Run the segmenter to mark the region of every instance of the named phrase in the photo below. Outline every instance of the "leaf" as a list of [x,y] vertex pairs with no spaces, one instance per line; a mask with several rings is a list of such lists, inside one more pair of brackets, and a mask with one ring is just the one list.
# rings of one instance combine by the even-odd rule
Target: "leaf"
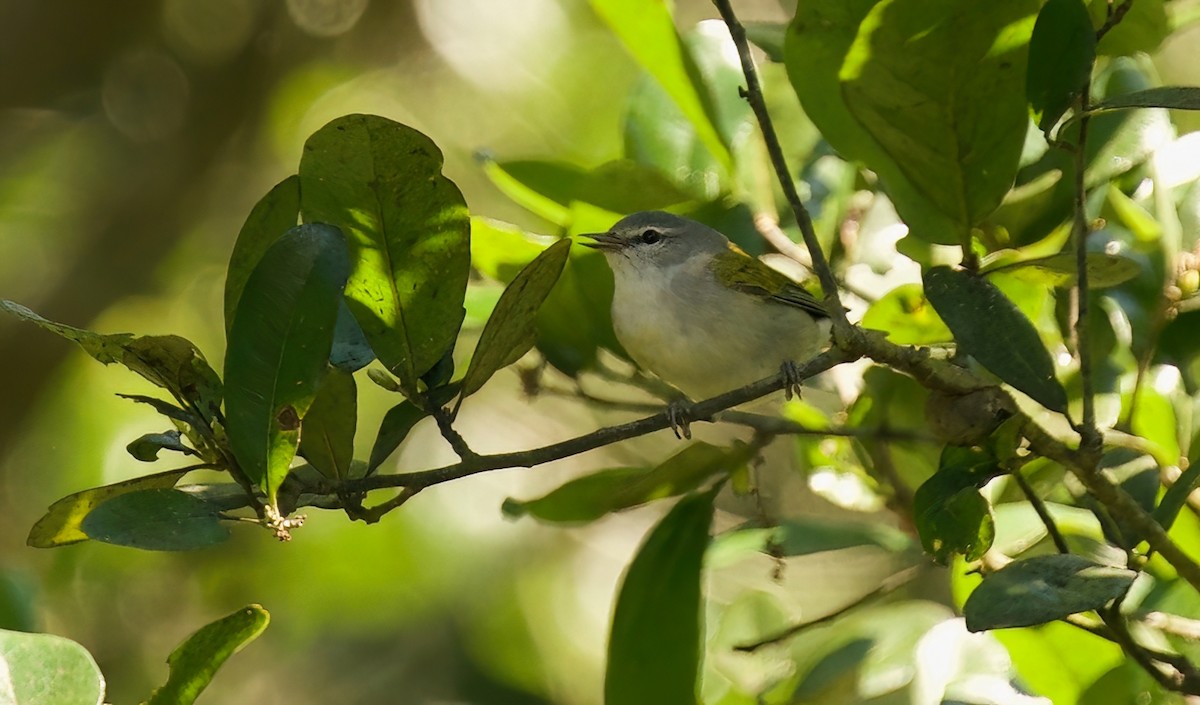
[[300,423],[313,400],[326,369],[338,310],[349,267],[344,241],[337,229],[327,225],[307,224],[292,229],[268,248],[246,283],[229,336],[225,361],[227,429],[231,448],[245,474],[265,489],[269,502],[274,503],[277,490],[286,475],[298,445]]
[[626,159],[606,163],[589,171],[568,163],[532,160],[499,162],[489,160],[484,163],[485,172],[496,186],[511,199],[531,211],[561,226],[569,225],[571,203],[576,201],[589,203],[603,209],[619,213],[630,213],[645,210],[659,210],[689,201],[690,197],[657,170],[635,161]]
[[255,204],[242,227],[233,248],[227,269],[224,293],[225,330],[227,335],[232,328],[236,309],[246,283],[255,266],[271,245],[284,233],[297,225],[299,218],[300,183],[297,176],[292,175],[277,184]]
[[966,447],[948,446],[942,451],[938,471],[918,488],[914,496],[914,517],[923,547],[938,563],[947,564],[954,554],[961,554],[968,560],[977,560],[990,548],[995,537],[995,523],[988,503],[978,490],[991,479],[1002,472],[995,458],[990,452]]
[[822,0],[799,3],[784,46],[787,72],[806,112],[836,150],[876,171],[912,236],[925,243],[965,243],[971,228],[997,208],[1013,183],[1025,138],[1027,119],[1023,86],[1030,21],[1040,3],[1030,0],[995,3],[987,0]]
[[925,297],[922,285],[909,283],[898,286],[873,303],[863,316],[862,326],[868,329],[884,331],[892,342],[901,345],[925,345],[949,341],[953,336]]
[[259,605],[253,604],[205,626],[191,635],[170,654],[168,661],[170,672],[167,682],[153,693],[147,705],[191,705],[211,681],[217,671],[229,657],[239,651],[263,632],[269,623],[269,613]]
[[649,534],[625,574],[618,594],[609,642],[605,686],[605,702],[609,705],[696,705],[703,631],[702,620],[701,571],[704,554],[710,541],[709,530],[717,488],[683,498]]
[[185,492],[171,488],[140,489],[118,495],[99,504],[82,521],[81,528],[91,539],[113,544],[148,550],[173,551],[193,550],[222,542],[229,537],[229,529],[222,523],[215,508],[204,500]]
[[764,52],[770,61],[780,63],[784,62],[784,46],[787,29],[787,25],[783,23],[771,22],[744,22],[747,38]]
[[471,217],[472,235],[471,248],[472,266],[486,277],[506,284],[510,283],[523,268],[545,249],[545,245],[538,243],[517,226],[492,219],[480,217]]
[[[1075,254],[1069,251],[1056,255],[991,267],[983,267],[980,273],[989,275],[1004,272],[1024,280],[1047,286],[1061,288],[1073,286],[1076,280]],[[1087,254],[1089,288],[1109,288],[1126,282],[1141,274],[1142,268],[1136,261],[1127,257],[1099,252],[1092,252]]]
[[375,359],[375,354],[362,330],[344,300],[339,305],[330,355],[330,364],[346,372],[354,372],[366,366]]
[[434,143],[418,131],[382,117],[357,114],[337,118],[313,134],[306,142],[299,169],[302,217],[307,223],[322,222],[338,226],[346,236],[353,268],[344,292],[350,309],[378,358],[398,379],[407,396],[416,394],[418,380],[453,347],[464,313],[463,304],[470,265],[470,230],[466,205],[457,187],[440,173],[444,158]]
[[705,148],[728,172],[732,161],[728,147],[719,134],[709,105],[693,78],[696,70],[677,32],[667,3],[663,0],[591,0],[592,8],[609,26],[641,67],[650,74],[689,121]]
[[503,503],[502,510],[509,517],[532,516],[541,521],[555,523],[577,523],[593,521],[605,515],[656,500],[693,491],[715,476],[729,475],[747,462],[751,454],[748,446],[739,443],[728,449],[697,441],[653,468],[625,467],[607,469],[571,480],[540,498],[524,501],[509,498]]
[[353,458],[357,413],[357,390],[354,378],[350,372],[332,366],[318,388],[314,400],[302,422],[299,450],[306,460],[327,478],[346,479],[349,475],[350,464]]
[[215,418],[219,411],[222,392],[220,380],[196,346],[186,339],[176,335],[135,337],[130,333],[101,334],[50,321],[19,304],[6,300],[0,300],[0,309],[78,344],[92,357],[103,364],[119,363],[156,385],[168,390],[182,403],[192,406],[208,420]]
[[541,306],[559,278],[568,260],[571,243],[570,239],[563,239],[548,247],[523,269],[505,290],[483,330],[462,383],[461,397],[465,398],[480,389],[494,373],[518,360],[536,343],[536,317]]
[[1054,554],[1019,560],[986,577],[965,602],[963,610],[968,630],[976,632],[985,630],[1039,625],[1077,613],[1101,608],[1127,591],[1136,576],[1135,571],[1096,564],[1081,556],[1070,554]]
[[598,350],[602,347],[615,351],[621,350],[612,328],[611,311],[613,280],[611,271],[599,252],[585,248],[574,248],[557,284],[548,296],[539,310],[537,320],[537,347],[549,363],[565,374],[574,377],[595,363]]
[[1192,86],[1169,86],[1150,88],[1107,98],[1092,105],[1090,113],[1097,113],[1125,109],[1148,108],[1163,108],[1181,110],[1200,110],[1200,87]]
[[928,269],[923,276],[926,295],[954,335],[960,347],[998,377],[1051,410],[1062,412],[1066,410],[1067,401],[1065,391],[1055,376],[1054,365],[1034,326],[997,287],[982,277],[943,266]]
[[[367,475],[372,474],[401,444],[417,423],[429,413],[411,401],[405,400],[388,410],[381,423],[369,457],[369,462],[362,467]],[[458,394],[459,383],[456,382],[445,386],[431,389],[427,401],[430,408],[443,406]],[[355,466],[361,465],[356,462]]]
[[90,537],[80,528],[81,522],[95,507],[116,496],[141,490],[173,487],[188,471],[184,468],[135,478],[121,482],[83,491],[69,495],[53,503],[45,514],[33,526],[27,539],[27,545],[37,548],[52,548],[85,541]]
[[143,462],[153,462],[157,460],[159,451],[164,449],[176,451],[188,455],[199,456],[198,452],[182,443],[180,439],[181,434],[178,430],[161,433],[144,434],[127,445],[126,449],[132,457]]
[[79,643],[54,635],[0,630],[0,703],[7,705],[99,705],[104,701],[105,681],[92,655]]
[[1081,0],[1047,0],[1038,15],[1030,41],[1026,80],[1026,94],[1039,128],[1048,133],[1075,101],[1089,80],[1096,53],[1096,37],[1087,8]]

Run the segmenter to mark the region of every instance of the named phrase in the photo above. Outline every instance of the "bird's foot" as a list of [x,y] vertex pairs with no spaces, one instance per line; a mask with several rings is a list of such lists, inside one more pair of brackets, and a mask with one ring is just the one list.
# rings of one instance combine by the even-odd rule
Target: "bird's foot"
[[794,396],[798,398],[801,396],[801,386],[805,378],[801,373],[799,365],[791,360],[786,360],[781,365],[780,371],[784,378],[784,385],[785,399],[790,401]]
[[691,440],[690,422],[694,419],[691,418],[692,406],[691,402],[685,399],[675,399],[667,404],[666,413],[670,427],[677,439]]

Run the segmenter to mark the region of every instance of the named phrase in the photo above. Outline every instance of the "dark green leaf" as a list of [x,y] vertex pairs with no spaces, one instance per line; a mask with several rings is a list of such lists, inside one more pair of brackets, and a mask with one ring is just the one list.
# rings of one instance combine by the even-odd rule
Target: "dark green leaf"
[[959,346],[1001,379],[1050,409],[1061,412],[1066,410],[1067,401],[1065,391],[1055,376],[1053,363],[1034,326],[996,286],[980,276],[942,266],[928,269],[923,276],[926,295],[954,335]]
[[1048,0],[1038,15],[1030,41],[1026,80],[1026,94],[1041,130],[1048,132],[1071,106],[1089,80],[1096,51],[1096,37],[1087,8],[1081,0]]
[[276,241],[261,258],[244,289],[229,336],[225,361],[227,428],[231,448],[248,478],[262,485],[271,503],[289,468],[298,446],[300,424],[326,371],[338,310],[349,267],[344,240],[335,227],[310,223],[295,228]]
[[919,487],[914,496],[914,516],[923,547],[938,563],[945,564],[956,554],[961,554],[968,560],[978,560],[990,547],[995,535],[994,521],[987,501],[973,485],[964,486],[959,478],[939,472]]
[[330,355],[330,364],[347,372],[354,372],[364,367],[375,359],[375,355],[364,333],[343,299],[339,306]]
[[0,309],[77,343],[92,357],[103,364],[119,363],[158,386],[168,390],[181,402],[193,407],[208,420],[215,418],[220,407],[221,393],[221,382],[200,351],[190,341],[176,335],[135,337],[130,333],[101,334],[50,321],[19,304],[6,300],[0,300]]
[[617,599],[609,643],[605,687],[605,704],[610,705],[696,705],[702,646],[701,568],[705,551],[708,545],[714,498],[719,486],[708,491],[683,498],[649,534],[625,574]]
[[416,424],[427,415],[425,411],[412,402],[406,400],[394,406],[386,413],[382,421],[370,454],[367,470],[368,474],[372,473],[396,450]]
[[188,471],[179,469],[140,477],[113,484],[81,491],[60,499],[52,504],[45,515],[38,520],[32,528],[26,542],[29,546],[39,548],[50,548],[72,544],[88,540],[88,536],[80,527],[82,521],[95,507],[116,496],[141,490],[173,487]]
[[594,364],[598,349],[602,347],[616,351],[621,350],[612,328],[610,307],[612,299],[613,280],[611,271],[599,252],[585,248],[574,248],[557,284],[546,299],[538,313],[537,347],[551,365],[572,377]]
[[107,543],[148,550],[179,551],[196,549],[222,542],[228,538],[229,530],[219,519],[216,508],[200,498],[179,490],[168,488],[138,490],[118,495],[98,504],[83,520],[80,527],[89,538]]
[[607,514],[666,497],[679,495],[696,489],[715,476],[728,475],[744,465],[751,458],[748,446],[739,444],[727,449],[697,441],[651,469],[628,467],[607,469],[572,480],[542,497],[528,501],[506,500],[502,508],[505,514],[512,517],[530,515],[544,522],[569,523],[590,522]]
[[330,122],[307,139],[299,169],[302,217],[307,223],[322,222],[338,226],[345,233],[353,266],[345,294],[349,306],[376,355],[397,378],[408,396],[416,393],[418,379],[453,347],[464,313],[463,304],[470,262],[469,221],[465,203],[457,187],[440,173],[444,158],[434,143],[416,130],[375,115],[348,115]]
[[1102,112],[1115,110],[1139,108],[1163,108],[1181,110],[1200,110],[1200,87],[1192,86],[1169,86],[1145,89],[1105,99],[1093,105],[1091,112]]
[[314,400],[302,422],[299,451],[310,464],[328,478],[344,479],[348,477],[354,449],[354,439],[357,417],[357,390],[354,378],[351,373],[332,366],[318,388]]
[[284,233],[297,225],[299,218],[300,183],[297,176],[292,175],[280,182],[255,204],[242,227],[234,246],[227,269],[224,296],[225,329],[227,334],[232,328],[236,309],[247,280],[260,259],[270,246]]
[[191,705],[211,681],[216,672],[226,660],[260,635],[268,625],[270,615],[260,605],[252,604],[232,614],[205,626],[190,636],[172,652],[168,659],[170,674],[166,683],[152,694],[147,705]]
[[772,533],[771,544],[783,556],[800,556],[861,546],[874,546],[897,554],[912,547],[914,542],[903,531],[880,524],[862,522],[834,521],[825,518],[815,519],[793,519],[782,522]]
[[963,243],[975,226],[1001,203],[1016,173],[1028,122],[1023,88],[1026,60],[1025,21],[1039,9],[1036,0],[1005,2],[945,0],[824,0],[799,3],[785,43],[785,61],[789,76],[807,114],[837,150],[875,170],[913,237],[923,242]]
[[564,239],[547,248],[519,273],[505,291],[484,328],[463,380],[461,393],[463,398],[479,390],[495,372],[515,362],[534,345],[536,338],[536,318],[541,306],[559,278],[568,259],[571,241]]
[[1135,571],[1096,564],[1080,556],[1069,554],[1055,554],[1019,560],[986,577],[966,601],[963,610],[968,630],[975,632],[986,630],[1037,625],[1066,617],[1072,614],[1101,608],[1127,591],[1136,576]]
[[862,320],[862,326],[869,329],[884,331],[892,342],[901,345],[924,345],[946,342],[952,339],[951,333],[925,297],[922,287],[918,284],[901,284],[870,305]]
[[0,701],[6,705],[99,705],[104,701],[105,681],[94,659],[84,647],[77,643],[55,635],[0,630]]
[[[1073,286],[1076,279],[1075,254],[1069,252],[1047,257],[1013,263],[995,267],[983,267],[980,272],[988,275],[1003,272],[1044,286],[1065,287]],[[1143,270],[1137,262],[1127,257],[1096,252],[1087,254],[1088,279],[1090,288],[1107,288],[1119,285],[1136,277]]]
[[647,71],[668,95],[690,123],[707,150],[728,170],[731,160],[728,147],[719,134],[710,104],[694,80],[695,68],[677,32],[667,3],[659,0],[591,0],[591,4],[596,12],[610,27],[642,68]]
[[195,450],[182,443],[179,431],[175,430],[162,433],[144,434],[127,445],[126,450],[136,459],[145,462],[152,462],[157,460],[159,451],[164,449],[176,451],[189,455],[199,455]]

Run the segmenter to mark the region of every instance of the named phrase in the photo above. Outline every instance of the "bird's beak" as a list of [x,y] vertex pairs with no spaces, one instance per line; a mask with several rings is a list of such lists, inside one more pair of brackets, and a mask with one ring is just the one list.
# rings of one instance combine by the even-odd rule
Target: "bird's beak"
[[581,234],[581,237],[592,239],[594,242],[583,242],[580,244],[594,249],[615,251],[622,248],[624,245],[623,241],[616,235],[610,232],[598,233]]

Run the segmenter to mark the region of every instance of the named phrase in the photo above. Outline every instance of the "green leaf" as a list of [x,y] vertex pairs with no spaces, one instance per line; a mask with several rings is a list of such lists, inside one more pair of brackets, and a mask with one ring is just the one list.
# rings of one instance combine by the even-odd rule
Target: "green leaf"
[[892,342],[901,345],[925,345],[949,341],[953,338],[950,332],[924,295],[921,285],[909,283],[898,286],[873,303],[863,316],[862,326],[868,329],[884,331]]
[[412,402],[406,400],[389,409],[382,421],[370,454],[367,470],[367,474],[373,473],[400,445],[415,425],[429,414]]
[[54,635],[0,630],[0,703],[7,705],[100,705],[104,700],[105,680],[91,654],[79,643]]
[[537,321],[537,346],[548,362],[561,372],[573,377],[592,366],[601,347],[616,351],[622,350],[612,329],[611,308],[613,281],[611,270],[599,252],[585,248],[574,248],[556,285],[539,310]]
[[357,413],[357,390],[353,374],[332,366],[318,388],[314,400],[302,422],[299,451],[310,464],[328,478],[345,479],[349,476],[350,465],[353,458]]
[[156,385],[170,391],[181,403],[193,407],[208,420],[215,418],[219,412],[221,396],[221,382],[196,346],[186,339],[175,335],[135,337],[130,333],[102,334],[50,321],[19,304],[6,300],[0,300],[0,309],[78,344],[92,357],[103,364],[119,363]]
[[625,574],[617,599],[609,642],[605,686],[605,702],[609,705],[696,705],[703,633],[702,618],[701,572],[703,557],[710,540],[709,532],[717,486],[708,491],[683,498],[649,534]]
[[[1000,266],[980,268],[981,273],[989,275],[1004,272],[1023,280],[1050,287],[1063,288],[1073,286],[1076,280],[1075,254],[1070,251],[1052,256],[1006,264]],[[1113,287],[1131,280],[1141,273],[1142,268],[1135,260],[1119,255],[1111,255],[1100,252],[1087,253],[1087,264],[1089,287],[1098,289]]]
[[1026,79],[1026,94],[1041,130],[1048,133],[1071,106],[1089,80],[1096,53],[1096,37],[1087,8],[1081,0],[1047,0],[1037,17],[1030,42]]
[[1095,113],[1126,109],[1147,108],[1163,108],[1181,110],[1200,110],[1200,87],[1192,86],[1169,86],[1150,88],[1107,98],[1094,104],[1089,112]]
[[592,8],[611,28],[640,66],[649,73],[669,96],[695,129],[700,141],[728,172],[732,161],[727,145],[722,139],[717,129],[710,105],[706,101],[701,89],[693,79],[696,69],[677,32],[669,7],[664,0],[591,0]]
[[175,451],[194,456],[200,455],[195,450],[183,444],[180,438],[181,433],[177,430],[160,433],[144,434],[127,445],[126,449],[132,457],[143,462],[154,462],[158,457],[158,453],[163,449]]
[[1054,554],[1019,560],[986,577],[965,602],[963,610],[968,630],[976,632],[985,630],[1038,625],[1077,613],[1101,608],[1127,591],[1136,576],[1135,571],[1097,564],[1081,556],[1070,554]]
[[87,490],[69,495],[53,503],[45,514],[33,526],[27,539],[27,545],[37,548],[52,548],[86,541],[89,537],[80,527],[82,521],[95,507],[116,496],[141,490],[173,487],[188,471],[184,469],[176,469]]
[[178,551],[197,549],[222,542],[229,537],[229,530],[220,520],[217,509],[202,499],[191,494],[172,488],[138,490],[117,495],[96,506],[82,521],[81,528],[89,538],[107,543],[147,550]]
[[269,613],[258,604],[252,604],[205,626],[191,635],[171,653],[168,659],[170,673],[166,683],[154,691],[147,705],[191,705],[211,681],[217,671],[229,657],[239,651],[263,632],[269,623]]
[[1055,376],[1053,363],[1034,326],[996,286],[980,276],[943,266],[928,269],[923,276],[926,295],[954,335],[960,347],[1002,380],[1054,411],[1065,411],[1067,403],[1065,391]]
[[224,296],[225,329],[227,334],[232,328],[237,306],[246,283],[255,266],[270,246],[284,233],[297,225],[299,218],[300,183],[297,176],[292,175],[280,182],[255,204],[242,227],[233,248],[227,269]]
[[322,222],[338,226],[346,236],[353,268],[344,291],[349,307],[378,358],[399,380],[407,396],[416,394],[418,380],[453,347],[464,313],[463,304],[469,271],[470,231],[467,210],[459,189],[440,173],[443,155],[429,138],[414,129],[375,115],[348,115],[330,122],[307,139],[299,169],[302,217],[307,223]]
[[914,496],[914,515],[923,546],[940,563],[945,564],[954,553],[963,554],[967,560],[977,560],[991,547],[995,536],[995,526],[990,506],[978,490],[1003,471],[992,450],[980,447],[947,445],[942,451],[937,472],[918,488]]
[[375,359],[375,354],[363,331],[344,300],[339,305],[330,355],[330,364],[346,372],[354,372],[366,366]]
[[789,76],[807,114],[837,150],[875,170],[913,237],[929,243],[965,243],[971,228],[997,208],[1013,182],[1026,135],[1027,117],[1023,87],[1030,20],[1039,7],[1035,0],[996,3],[985,0],[820,0],[799,4],[785,43],[785,61]]
[[320,223],[298,226],[277,240],[262,257],[247,282],[229,335],[225,363],[227,426],[230,445],[243,471],[251,480],[262,485],[272,504],[298,447],[300,422],[309,408],[327,368],[337,313],[349,268],[344,241],[337,229]]
[[568,482],[540,498],[524,501],[507,499],[502,506],[504,513],[511,517],[530,515],[544,522],[563,523],[589,522],[608,514],[659,499],[692,491],[716,476],[730,474],[748,462],[751,454],[746,444],[739,444],[727,449],[697,441],[651,469],[632,467],[611,468],[577,478]]
[[[645,210],[660,210],[689,201],[689,197],[660,172],[643,164],[630,160],[611,161],[588,171],[568,163],[530,160],[522,161],[498,162],[488,160],[484,165],[485,173],[509,198],[560,226],[569,225],[569,209],[572,202],[585,202],[616,213],[629,213]],[[550,205],[540,202],[549,199]]]
[[520,228],[511,224],[483,217],[471,217],[472,234],[471,247],[472,266],[486,277],[506,284],[512,281],[524,266],[533,260],[546,247],[534,240]]
[[770,61],[782,63],[784,59],[784,46],[787,29],[786,23],[768,22],[744,22],[747,38],[764,52]]
[[536,318],[541,306],[559,278],[568,260],[571,244],[569,238],[557,242],[542,252],[522,270],[505,290],[483,330],[462,383],[462,399],[479,390],[495,372],[520,359],[536,342]]

